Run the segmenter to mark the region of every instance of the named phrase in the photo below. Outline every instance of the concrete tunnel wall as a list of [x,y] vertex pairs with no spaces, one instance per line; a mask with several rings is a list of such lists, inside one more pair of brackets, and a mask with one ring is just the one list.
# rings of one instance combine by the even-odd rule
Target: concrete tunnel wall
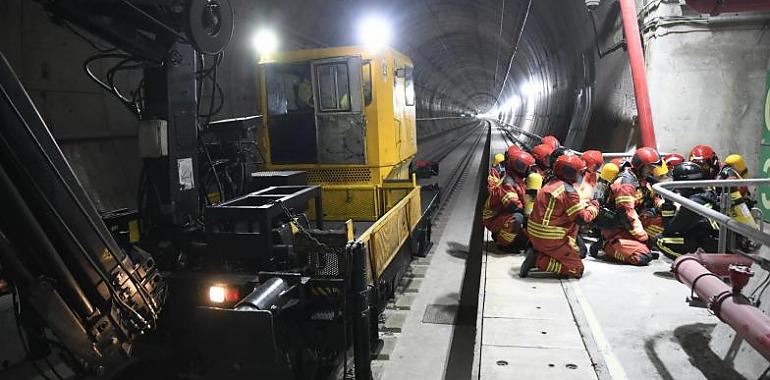
[[[766,36],[763,25],[770,17],[768,13],[724,14],[716,17],[697,14],[685,4],[654,1],[638,2],[644,44],[653,119],[658,146],[661,151],[682,153],[686,156],[692,146],[703,143],[712,145],[722,158],[731,153],[743,154],[753,174],[759,173],[759,143],[764,122],[766,83],[770,53],[770,36]],[[626,151],[639,143],[639,132],[634,120],[636,109],[627,55],[621,48],[602,57],[596,56],[596,75],[594,103],[584,148],[596,148],[611,151]],[[604,1],[599,9],[593,12],[598,32],[597,47],[604,52],[617,45],[623,38],[617,3]]]

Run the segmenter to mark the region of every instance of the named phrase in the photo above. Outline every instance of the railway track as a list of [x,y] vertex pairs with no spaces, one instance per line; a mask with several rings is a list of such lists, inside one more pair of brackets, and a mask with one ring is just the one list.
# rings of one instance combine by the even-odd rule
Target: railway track
[[[483,137],[486,136],[486,128],[477,128],[469,134],[464,136],[464,138],[472,137],[475,132],[476,135],[474,141],[461,158],[457,166],[453,168],[448,177],[444,181],[439,183],[440,189],[440,201],[437,215],[440,216],[442,211],[454,192],[458,185],[462,183],[463,178],[474,155],[479,153],[479,146],[482,142]],[[441,159],[446,158],[449,153],[447,153]],[[456,144],[453,149],[460,145]],[[491,128],[491,123],[487,125]],[[490,122],[481,122],[485,124]],[[464,139],[459,142],[462,143]]]
[[[481,121],[476,123],[477,127],[464,126],[472,129],[467,132],[463,132],[449,143],[434,150],[425,155],[426,159],[434,159],[444,168],[452,170],[442,172],[438,179],[440,194],[436,215],[438,225],[434,233],[433,239],[437,241],[447,221],[442,215],[455,194],[464,182],[467,176],[473,169],[470,164],[478,154],[486,154],[483,148],[488,129],[492,127],[490,122]],[[419,290],[413,286],[420,283],[429,264],[430,257],[414,259],[402,281],[400,290],[384,312],[379,317],[379,323],[381,336],[384,342],[382,349],[372,363],[373,371],[377,373],[377,368],[382,366],[389,358],[390,352],[394,349],[401,331],[399,326],[393,324],[393,320],[403,320],[405,311],[414,312],[422,312],[422,310],[410,310],[410,302]],[[347,365],[343,362],[326,380],[353,379],[353,356],[350,350]],[[454,128],[455,131],[462,128]]]

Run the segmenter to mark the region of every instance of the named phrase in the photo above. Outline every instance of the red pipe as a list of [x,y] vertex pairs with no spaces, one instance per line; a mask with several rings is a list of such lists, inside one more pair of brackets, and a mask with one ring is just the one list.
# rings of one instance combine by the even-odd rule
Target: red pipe
[[725,278],[730,276],[729,266],[733,265],[751,267],[754,262],[749,258],[735,254],[718,254],[698,253],[694,253],[690,255],[695,258],[699,263],[705,267],[705,269],[721,277]]
[[621,13],[627,49],[630,63],[637,109],[640,124],[641,140],[641,146],[657,148],[653,123],[651,114],[651,110],[644,58],[638,22],[635,0],[620,0]]
[[766,359],[770,361],[770,318],[760,310],[749,303],[745,296],[738,293],[733,293],[732,289],[718,278],[715,274],[710,272],[701,265],[697,258],[692,255],[685,255],[678,258],[672,265],[672,271],[678,280],[692,288],[701,300],[708,302],[709,307],[719,319],[728,324]]
[[770,1],[766,0],[732,0],[728,1],[720,0],[686,0],[686,4],[695,10],[701,13],[708,13],[711,15],[717,15],[724,12],[740,12],[763,11],[770,10]]

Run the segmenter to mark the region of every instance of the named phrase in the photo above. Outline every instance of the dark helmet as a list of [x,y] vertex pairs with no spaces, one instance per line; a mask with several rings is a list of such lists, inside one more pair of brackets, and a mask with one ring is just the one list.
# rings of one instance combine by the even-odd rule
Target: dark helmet
[[571,149],[564,147],[558,147],[550,154],[549,161],[550,167],[553,168],[553,166],[558,158],[563,155],[575,155],[573,151]]
[[[699,180],[708,179],[707,174],[702,170],[701,166],[693,162],[686,161],[674,167],[672,171],[672,180],[677,181]],[[680,188],[676,190],[681,196],[689,197],[700,190],[697,188]]]
[[689,161],[685,161],[680,164],[675,166],[672,171],[672,179],[675,181],[700,180],[706,179],[706,175],[698,164]]
[[553,166],[554,174],[557,178],[568,183],[573,184],[577,183],[582,175],[586,168],[585,162],[579,157],[575,155],[561,155],[556,160]]

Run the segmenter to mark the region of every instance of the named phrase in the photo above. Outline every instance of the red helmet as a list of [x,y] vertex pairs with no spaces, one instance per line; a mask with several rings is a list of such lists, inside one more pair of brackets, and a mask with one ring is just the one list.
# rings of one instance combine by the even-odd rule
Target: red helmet
[[507,170],[523,176],[527,174],[529,168],[535,164],[535,158],[530,154],[521,150],[520,150],[512,154],[509,154],[508,158],[506,162],[507,166]]
[[597,150],[588,150],[583,153],[582,158],[585,162],[589,172],[594,172],[598,171],[601,166],[603,165],[604,161],[602,152]]
[[628,158],[626,157],[618,157],[610,160],[610,164],[611,163],[615,164],[618,168],[623,168],[628,162]]
[[545,144],[550,146],[554,149],[555,149],[561,146],[560,142],[559,141],[555,136],[551,135],[546,135],[548,136],[544,136],[541,140],[541,144]]
[[714,178],[718,173],[720,164],[718,156],[712,147],[708,145],[697,145],[690,150],[689,161],[693,162],[699,165],[702,169],[709,177]]
[[668,154],[663,157],[663,161],[666,163],[667,167],[672,168],[686,161],[685,157],[680,154],[676,153],[671,153],[669,154]]
[[577,183],[584,170],[586,169],[586,164],[581,158],[575,155],[562,155],[555,161],[553,170],[556,177],[561,180],[571,184]]
[[509,146],[505,154],[506,159],[512,157],[512,156],[514,153],[522,151],[522,149],[515,145],[510,145],[512,146]]
[[656,149],[649,147],[643,147],[638,149],[637,149],[631,159],[631,165],[634,170],[637,171],[641,170],[644,166],[649,165],[663,165],[660,155]]
[[539,144],[532,149],[532,155],[536,160],[537,164],[543,168],[549,168],[549,162],[550,156],[554,149],[554,148],[549,145],[545,144]]

